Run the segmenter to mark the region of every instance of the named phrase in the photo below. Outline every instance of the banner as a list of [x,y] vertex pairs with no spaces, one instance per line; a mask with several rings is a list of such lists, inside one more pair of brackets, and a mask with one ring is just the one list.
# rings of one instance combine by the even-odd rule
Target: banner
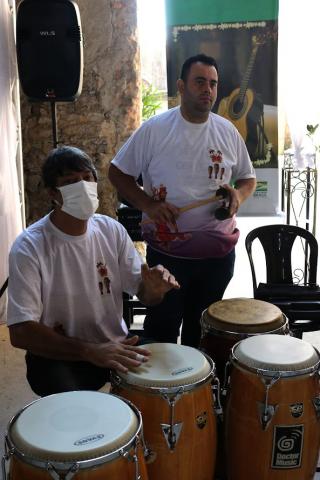
[[214,108],[214,112],[230,120],[235,126],[243,137],[253,164],[256,170],[258,183],[256,193],[241,207],[240,214],[271,215],[277,213],[279,193],[278,174],[278,124],[277,89],[278,0],[166,0],[167,42],[167,67],[169,107],[179,104],[176,82],[180,75],[181,67],[186,58],[201,53],[214,57],[217,62],[219,70],[218,96]]
[[[22,229],[22,224],[18,177],[16,162],[18,145],[18,120],[19,110],[13,102],[15,96],[17,77],[17,72],[15,54],[13,8],[11,11],[7,0],[0,0],[0,136],[1,140],[0,145],[0,247],[1,251],[0,260],[0,292],[4,293],[8,276],[8,255],[13,242]],[[6,298],[4,294],[0,298],[0,324],[4,319]]]

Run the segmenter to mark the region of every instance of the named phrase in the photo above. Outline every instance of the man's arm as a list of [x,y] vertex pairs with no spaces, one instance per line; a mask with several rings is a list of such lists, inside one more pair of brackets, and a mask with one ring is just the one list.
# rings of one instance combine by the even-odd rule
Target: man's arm
[[30,351],[31,353],[48,358],[60,360],[75,361],[86,361],[91,363],[100,367],[111,368],[124,372],[130,367],[136,367],[146,360],[149,353],[146,349],[133,346],[138,342],[138,337],[133,337],[120,343],[111,342],[107,342],[99,344],[81,341],[76,339],[65,336],[51,328],[34,321],[29,321],[9,326],[11,344],[15,347]]
[[248,197],[252,195],[255,190],[256,186],[256,178],[250,178],[248,179],[240,179],[235,182],[235,188],[232,188],[229,184],[222,185],[229,193],[230,199],[230,203],[229,207],[230,215],[231,216],[237,212],[240,206]]
[[175,225],[175,220],[179,214],[179,209],[174,205],[164,201],[155,200],[145,193],[141,187],[136,182],[134,177],[124,173],[118,168],[111,163],[109,170],[109,181],[115,186],[121,197],[123,197],[138,209],[144,212],[153,220],[160,223],[166,223],[173,226]]
[[161,265],[149,268],[147,264],[143,264],[141,267],[141,276],[142,278],[137,295],[137,296],[142,303],[146,305],[153,305],[157,304],[161,302],[165,294],[172,289],[179,289],[180,287],[174,276],[165,268]]

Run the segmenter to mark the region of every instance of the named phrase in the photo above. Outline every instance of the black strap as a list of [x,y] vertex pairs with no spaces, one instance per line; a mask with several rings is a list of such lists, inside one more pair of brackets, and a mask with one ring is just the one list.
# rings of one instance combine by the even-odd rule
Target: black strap
[[9,279],[7,278],[2,286],[0,290],[0,298],[1,298],[5,291],[8,286],[8,281]]

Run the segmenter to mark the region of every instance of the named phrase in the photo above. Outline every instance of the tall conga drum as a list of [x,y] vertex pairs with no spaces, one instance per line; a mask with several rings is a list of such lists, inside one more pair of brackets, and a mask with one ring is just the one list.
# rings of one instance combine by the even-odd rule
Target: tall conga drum
[[216,368],[216,373],[222,384],[224,380],[225,371],[225,366],[229,359],[231,348],[238,342],[243,339],[254,335],[269,334],[277,334],[284,335],[289,333],[288,320],[278,307],[270,303],[259,300],[246,298],[233,298],[219,301],[212,304],[203,312],[201,319],[201,334],[200,349],[206,353],[214,360]]
[[112,376],[112,388],[114,392],[128,399],[136,405],[141,412],[144,426],[144,436],[149,455],[146,459],[147,468],[150,479],[155,480],[171,479],[178,480],[213,480],[215,466],[216,446],[216,421],[212,388],[212,382],[214,375],[214,365],[211,359],[207,357],[199,351],[191,347],[165,343],[153,343],[144,346],[152,352],[148,362],[126,373],[120,373]]
[[233,347],[231,355],[231,369],[226,411],[226,447],[228,480],[246,480],[250,479],[269,480],[312,480],[315,476],[320,444],[320,402],[319,369],[320,357],[318,351],[310,344],[302,340],[288,336],[264,335],[248,338],[241,341]]
[[142,445],[142,420],[139,410],[129,402],[116,396],[98,392],[79,391],[51,395],[35,401],[16,414],[9,423],[5,441],[5,453],[2,464],[4,480],[106,480],[148,480]]

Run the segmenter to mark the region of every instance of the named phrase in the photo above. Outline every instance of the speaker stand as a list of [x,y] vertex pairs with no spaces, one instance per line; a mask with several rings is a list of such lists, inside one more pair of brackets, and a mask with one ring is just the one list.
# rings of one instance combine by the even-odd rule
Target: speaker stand
[[53,144],[55,149],[58,145],[57,130],[56,108],[56,103],[53,99],[51,102],[50,100],[51,110],[52,128],[53,140]]

